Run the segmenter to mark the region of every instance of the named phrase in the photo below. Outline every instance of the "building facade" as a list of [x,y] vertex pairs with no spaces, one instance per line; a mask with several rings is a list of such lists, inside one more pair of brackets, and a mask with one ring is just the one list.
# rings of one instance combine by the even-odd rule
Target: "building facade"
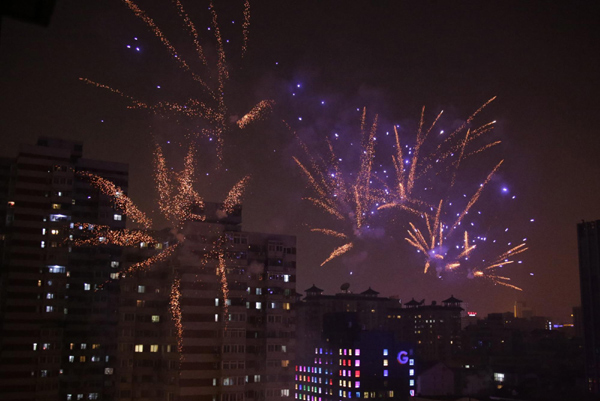
[[[89,184],[78,172],[90,172],[112,181],[126,193],[128,186],[127,165],[84,159],[82,143],[41,138],[36,146],[23,146],[16,158],[2,163],[1,189],[7,202],[3,212],[0,319],[0,398],[4,400],[127,400],[273,401],[290,398],[294,387],[296,272],[296,239],[292,236],[245,232],[241,229],[241,208],[227,215],[220,204],[207,203],[196,211],[203,221],[187,221],[181,228],[154,232],[155,243],[137,243],[124,247],[102,244],[82,245],[80,240],[89,238],[88,225],[102,225],[114,230],[125,229],[127,216],[114,206],[113,200]],[[171,246],[176,246],[170,257],[125,276],[121,272]]]
[[[113,366],[115,348],[113,342],[115,337],[112,293],[95,293],[96,288],[111,277],[115,264],[120,264],[121,250],[113,247],[79,248],[70,246],[75,225],[79,221],[105,225],[116,229],[125,227],[126,218],[114,208],[110,200],[76,174],[82,170],[108,178],[127,191],[128,167],[124,164],[82,158],[83,147],[81,143],[41,137],[37,145],[22,145],[17,157],[3,164],[2,198],[7,199],[3,215],[2,229],[3,243],[1,274],[1,285],[0,398],[7,400],[47,400],[66,399],[67,391],[81,394],[80,399],[99,399],[102,393],[111,393],[111,378],[105,375],[105,370]],[[75,369],[75,357],[80,364]]]
[[589,391],[594,394],[600,394],[600,220],[589,222],[583,222],[577,225],[581,302],[581,311],[585,349],[586,378]]

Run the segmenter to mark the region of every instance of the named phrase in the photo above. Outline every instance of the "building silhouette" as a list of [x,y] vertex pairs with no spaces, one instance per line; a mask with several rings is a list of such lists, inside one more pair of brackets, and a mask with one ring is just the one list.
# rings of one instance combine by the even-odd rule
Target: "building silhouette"
[[581,298],[581,313],[583,328],[585,351],[586,379],[589,391],[594,394],[600,394],[600,220],[589,222],[583,222],[577,225],[580,280]]
[[[110,180],[127,193],[128,185],[127,165],[83,158],[83,147],[81,143],[41,137],[37,145],[22,145],[17,158],[0,160],[0,198],[6,200],[0,211],[3,220],[0,226],[0,400],[128,400],[273,401],[289,398],[294,386],[296,246],[295,237],[242,231],[241,207],[226,215],[221,204],[206,202],[193,213],[203,219],[187,222],[181,227],[152,233],[156,241],[151,243],[142,242],[123,247],[102,244],[76,246],[90,236],[89,224],[107,226],[114,230],[125,229],[127,216],[115,206],[112,199],[90,185],[78,172],[90,172]],[[177,246],[169,258],[127,275],[120,273],[137,263],[155,255],[171,246]]]
[[109,342],[115,339],[112,292],[95,293],[98,286],[110,278],[121,261],[122,251],[114,247],[77,248],[70,245],[76,223],[82,221],[108,226],[117,229],[125,227],[126,217],[113,207],[109,199],[78,176],[76,172],[87,171],[108,178],[127,192],[128,167],[124,164],[82,158],[83,147],[81,143],[41,137],[35,145],[22,145],[15,159],[5,159],[3,165],[2,198],[7,199],[3,212],[2,230],[3,242],[1,276],[0,397],[5,400],[47,400],[66,399],[66,393],[76,388],[89,399],[98,399],[103,392],[110,393],[110,385],[107,390],[105,370],[114,367],[115,348]]

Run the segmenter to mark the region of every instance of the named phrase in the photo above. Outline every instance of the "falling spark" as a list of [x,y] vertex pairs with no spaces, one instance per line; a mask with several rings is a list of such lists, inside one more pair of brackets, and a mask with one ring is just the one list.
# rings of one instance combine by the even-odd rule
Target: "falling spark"
[[322,265],[344,254],[353,248],[355,240],[361,237],[369,228],[368,222],[375,204],[381,200],[380,191],[372,188],[372,178],[373,162],[375,155],[375,139],[378,116],[375,116],[370,127],[367,127],[366,116],[366,108],[361,115],[360,130],[362,138],[359,161],[356,174],[344,174],[340,165],[340,158],[335,154],[332,144],[328,141],[328,155],[327,160],[315,158],[303,142],[299,141],[308,161],[304,163],[297,158],[293,158],[307,179],[309,187],[315,195],[303,198],[343,223],[346,227],[343,231],[318,228],[312,230],[351,241],[346,244],[336,248],[322,264]]
[[[172,0],[178,15],[183,23],[183,28],[193,42],[194,54],[200,61],[200,69],[191,66],[195,63],[189,63],[184,56],[167,37],[163,29],[133,0],[122,0],[125,5],[146,25],[167,51],[170,57],[200,88],[197,96],[181,102],[162,100],[152,103],[140,100],[116,88],[81,77],[81,81],[112,92],[129,100],[131,104],[128,108],[143,109],[155,114],[174,119],[178,124],[183,116],[192,123],[188,131],[196,137],[207,137],[215,146],[215,154],[220,166],[223,161],[224,135],[237,126],[242,130],[252,122],[263,118],[272,106],[273,100],[262,100],[255,107],[234,125],[235,120],[230,114],[226,96],[235,96],[234,92],[229,90],[230,68],[227,63],[227,57],[216,8],[211,1],[209,8],[211,23],[210,32],[215,43],[216,61],[210,62],[215,57],[208,57],[200,41],[200,36],[197,29],[180,0]],[[242,58],[247,52],[250,22],[250,2],[246,0],[244,4],[244,21],[242,25],[243,42],[241,48]]]
[[256,106],[240,119],[236,122],[239,128],[243,129],[249,124],[255,121],[262,119],[267,113],[271,111],[274,103],[274,101],[270,100],[264,100],[259,102]]
[[181,299],[181,289],[180,291],[181,282],[179,278],[175,278],[172,283],[170,295],[170,308],[171,316],[176,328],[177,333],[176,338],[177,336],[178,349],[181,363],[183,356],[183,326],[182,322]]

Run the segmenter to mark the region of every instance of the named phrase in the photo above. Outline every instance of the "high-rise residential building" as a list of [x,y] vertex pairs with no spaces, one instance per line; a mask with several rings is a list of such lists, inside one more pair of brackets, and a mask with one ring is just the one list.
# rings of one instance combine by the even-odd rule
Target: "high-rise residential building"
[[583,222],[577,225],[580,280],[581,298],[581,306],[585,351],[586,379],[589,391],[594,394],[600,394],[600,220],[588,222]]
[[[125,227],[125,217],[114,208],[109,198],[102,195],[76,173],[86,171],[110,179],[126,191],[128,182],[128,167],[124,164],[82,158],[83,147],[81,143],[50,138],[40,138],[36,145],[22,145],[16,158],[3,160],[1,186],[3,203],[1,276],[0,397],[4,400],[49,400],[66,399],[66,392],[76,388],[82,399],[99,399],[102,394],[111,392],[110,377],[105,375],[105,369],[112,367],[114,351],[110,344],[114,337],[112,319],[111,294],[93,292],[99,285],[109,279],[115,263],[120,263],[121,250],[113,247],[71,247],[74,225],[83,221],[118,228]],[[75,357],[80,364],[75,368]]]
[[391,332],[356,330],[351,322],[356,319],[356,312],[328,314],[333,320],[327,329],[334,325],[340,326],[332,332],[325,330],[329,341],[322,340],[314,343],[315,347],[309,354],[299,356],[295,374],[296,381],[294,398],[305,401],[328,401],[350,399],[384,399],[407,400],[416,395],[416,367],[414,347],[409,344],[398,343]]
[[326,295],[314,285],[306,291],[306,297],[298,303],[298,354],[296,370],[296,398],[308,401],[360,398],[383,398],[406,399],[416,394],[416,381],[418,367],[424,362],[449,359],[460,348],[462,301],[452,296],[438,305],[435,301],[429,304],[412,300],[403,305],[398,298],[380,297],[378,292],[370,288],[358,294],[349,293],[347,284],[342,286],[343,292],[333,295]]
[[462,301],[452,296],[442,301],[440,306],[435,300],[430,304],[413,299],[406,303],[398,315],[398,324],[400,328],[400,339],[415,344],[418,357],[420,361],[442,361],[450,359],[460,350],[461,326],[461,316],[463,312]]
[[[124,247],[103,244],[83,245],[81,240],[89,237],[89,224],[107,226],[114,230],[125,229],[126,214],[114,207],[114,200],[90,185],[78,172],[87,171],[111,180],[127,193],[127,165],[83,159],[81,143],[41,138],[36,146],[23,146],[17,158],[0,164],[0,188],[7,200],[1,233],[3,247],[1,274],[0,399],[12,400],[127,400],[274,401],[289,398],[294,386],[296,246],[294,236],[246,232],[241,230],[241,207],[228,214],[223,212],[221,203],[206,203],[194,213],[200,219],[185,222],[182,227],[153,233],[156,242],[143,242]],[[137,263],[158,254],[171,246],[176,246],[168,258],[126,275],[120,273]]]

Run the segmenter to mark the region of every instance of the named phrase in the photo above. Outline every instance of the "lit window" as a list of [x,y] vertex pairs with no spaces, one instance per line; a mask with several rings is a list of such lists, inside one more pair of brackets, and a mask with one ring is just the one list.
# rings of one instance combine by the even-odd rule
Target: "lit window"
[[409,376],[414,376],[414,369],[409,369]]
[[57,229],[52,229],[51,231],[51,235],[57,235],[59,234],[59,230]]
[[505,377],[504,373],[494,373],[494,380],[499,383],[504,382]]
[[360,356],[360,349],[355,349],[355,356]]
[[40,370],[40,377],[47,377],[48,375],[48,370]]
[[52,204],[52,209],[59,210],[57,209],[61,209],[61,205],[59,204],[56,203]]
[[384,370],[383,372],[383,376],[386,377],[390,376],[389,375],[389,371],[388,370]]
[[355,367],[359,367],[360,365],[360,360],[356,359],[358,360],[355,360]]
[[80,356],[79,360],[82,364],[83,363],[86,361],[86,357],[84,356]]
[[145,301],[143,300],[137,300],[136,302],[136,306],[139,307],[143,307],[145,305]]
[[144,293],[145,291],[145,286],[141,285],[138,285],[137,289],[138,293]]
[[91,285],[88,283],[84,283],[84,289],[85,291],[89,291],[91,289]]
[[219,298],[215,298],[215,306],[219,306]]
[[47,293],[46,295],[46,299],[52,299],[54,298],[54,294],[52,293]]
[[41,248],[45,248],[45,241],[41,241],[40,246]]
[[389,360],[385,359],[383,361],[383,366],[388,366],[388,361]]
[[89,393],[88,398],[90,400],[97,400],[98,398],[98,393]]
[[119,273],[110,273],[110,278],[114,280],[119,279]]
[[36,351],[37,349],[37,343],[33,343],[33,350]]
[[150,345],[150,352],[158,352],[158,350],[159,346],[155,344],[154,345]]
[[135,352],[143,352],[143,348],[144,348],[143,344],[136,344],[135,347]]
[[160,322],[160,316],[158,315],[152,315],[151,321],[153,322],[151,323],[156,323]]
[[290,303],[284,302],[283,305],[283,309],[286,310],[290,310]]
[[415,383],[414,379],[410,379],[409,381],[409,385],[412,386],[416,385],[415,384]]
[[107,367],[106,369],[105,367],[104,374],[107,375],[112,375],[114,373],[114,369],[111,367]]
[[48,266],[48,272],[51,273],[65,273],[66,271],[66,267],[64,266],[54,265],[50,265],[52,266]]
[[262,303],[260,302],[256,302],[256,309],[261,309],[262,307]]
[[46,312],[53,312],[53,306],[46,306]]
[[122,215],[120,214],[114,214],[113,218],[114,218],[115,221],[121,221],[122,219]]
[[73,355],[70,355],[68,358],[69,362],[72,362],[70,363],[74,362],[75,358]]
[[356,371],[355,372],[355,377],[358,378],[360,377],[360,371],[358,370]]
[[409,359],[409,364],[410,366],[414,366],[414,359]]
[[120,264],[120,262],[118,261],[111,261],[110,266],[113,268],[118,268]]
[[85,343],[81,343],[81,346],[80,346],[82,350],[87,349],[87,344]]
[[289,282],[290,278],[290,275],[285,275],[285,274],[283,275],[284,281],[285,282]]
[[215,322],[218,322],[219,320],[219,315],[217,314],[215,314]]
[[388,356],[388,349],[383,349],[383,356]]
[[357,381],[355,383],[355,388],[360,388],[360,383],[361,382]]

